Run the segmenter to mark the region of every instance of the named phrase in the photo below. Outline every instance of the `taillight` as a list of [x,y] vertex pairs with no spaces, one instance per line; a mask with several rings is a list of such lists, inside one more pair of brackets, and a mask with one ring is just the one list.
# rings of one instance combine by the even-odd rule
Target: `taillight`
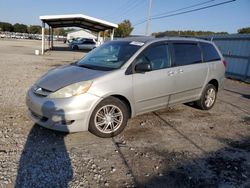
[[227,62],[224,60],[222,61],[225,68],[227,68]]

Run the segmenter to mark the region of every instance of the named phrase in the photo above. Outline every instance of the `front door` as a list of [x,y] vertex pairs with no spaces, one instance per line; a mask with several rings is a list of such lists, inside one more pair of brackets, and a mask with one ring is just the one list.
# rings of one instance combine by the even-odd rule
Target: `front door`
[[136,114],[139,114],[150,111],[166,107],[168,102],[169,95],[171,94],[171,90],[173,86],[174,77],[168,74],[169,71],[171,71],[171,60],[169,51],[168,44],[163,43],[159,44],[155,44],[148,47],[135,59],[134,64],[136,65],[142,63],[149,62],[152,67],[152,71],[148,72],[140,73],[133,73],[133,84],[134,100],[135,104]]

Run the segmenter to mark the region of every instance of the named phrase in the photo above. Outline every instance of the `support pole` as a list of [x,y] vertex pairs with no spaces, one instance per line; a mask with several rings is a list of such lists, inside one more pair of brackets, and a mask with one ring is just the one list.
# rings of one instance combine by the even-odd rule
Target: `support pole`
[[113,40],[114,38],[114,27],[111,31],[110,40]]
[[51,27],[49,25],[49,35],[48,44],[50,50],[51,48]]
[[152,4],[152,0],[149,0],[148,17],[147,15],[147,19],[146,30],[146,35],[149,36],[150,34],[150,26],[151,14]]
[[43,55],[44,54],[45,46],[45,35],[44,37],[45,33],[45,24],[46,23],[42,22],[42,45],[41,54]]
[[[248,75],[250,67],[250,53],[249,55],[247,65],[246,72],[245,70],[244,80],[247,81],[249,76],[250,76],[250,75]],[[249,82],[250,82],[250,81],[249,80]]]
[[53,27],[51,27],[51,48],[52,50],[54,46],[52,45],[54,45],[53,40],[54,42],[53,37],[54,37],[53,32]]
[[101,36],[101,32],[99,31],[97,36],[97,40],[99,45],[101,44],[100,40]]
[[103,43],[105,40],[105,31],[103,31]]

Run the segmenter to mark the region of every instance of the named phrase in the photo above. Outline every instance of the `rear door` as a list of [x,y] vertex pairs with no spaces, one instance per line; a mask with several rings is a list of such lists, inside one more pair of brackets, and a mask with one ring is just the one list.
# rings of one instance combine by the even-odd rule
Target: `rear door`
[[173,67],[174,69],[172,73],[174,78],[174,89],[171,96],[169,100],[169,104],[180,102],[184,102],[198,99],[207,76],[208,72],[208,68],[207,64],[202,62],[202,57],[200,48],[197,42],[173,42],[171,46],[172,46],[173,61]]
[[171,71],[171,61],[170,56],[169,47],[167,43],[158,43],[152,45],[148,47],[137,57],[133,63],[135,65],[140,63],[149,62],[152,67],[152,71],[143,73],[133,73],[133,89],[135,105],[136,110],[136,114],[138,114],[166,107],[168,102],[169,96],[171,92],[173,85],[173,81],[174,77],[168,75],[168,71]]
[[78,45],[79,49],[83,49],[90,50],[94,48],[95,46],[95,42],[90,40],[86,40],[80,45]]

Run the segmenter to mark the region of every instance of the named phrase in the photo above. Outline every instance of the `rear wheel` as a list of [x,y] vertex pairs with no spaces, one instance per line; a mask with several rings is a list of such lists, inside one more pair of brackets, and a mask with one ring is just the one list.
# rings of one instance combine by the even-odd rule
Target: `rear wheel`
[[121,101],[118,99],[114,97],[110,97],[106,99],[105,99],[99,103],[93,112],[90,119],[89,127],[89,131],[97,136],[105,138],[112,137],[117,135],[122,132],[126,125],[129,117],[128,109],[126,105]]
[[79,49],[77,45],[73,45],[72,49],[74,50],[78,50]]
[[208,84],[205,88],[200,99],[197,101],[196,102],[197,106],[201,108],[203,110],[207,110],[211,109],[214,105],[217,97],[217,91],[214,85],[210,84]]

